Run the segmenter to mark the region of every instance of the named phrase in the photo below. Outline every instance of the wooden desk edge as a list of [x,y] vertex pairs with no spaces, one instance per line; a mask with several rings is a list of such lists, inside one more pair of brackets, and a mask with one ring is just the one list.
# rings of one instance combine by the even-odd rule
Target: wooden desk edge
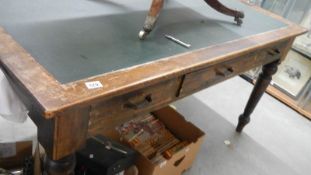
[[[116,95],[123,94],[136,89],[141,88],[160,81],[180,76],[186,73],[200,68],[209,65],[215,64],[231,57],[240,55],[247,52],[251,52],[257,48],[273,44],[278,42],[292,39],[301,34],[305,33],[307,30],[272,13],[255,6],[251,6],[256,10],[266,14],[289,25],[281,29],[255,35],[219,45],[201,49],[191,52],[181,54],[133,67],[112,72],[65,84],[61,84],[24,49],[2,28],[0,28],[0,63],[6,74],[16,81],[19,87],[15,87],[30,96],[30,100],[35,101],[35,103],[45,118],[52,118],[61,112],[68,110],[76,105],[82,105],[98,99],[104,100],[112,97]],[[101,89],[89,90],[85,87],[85,82],[94,80],[104,82],[105,86]],[[122,75],[130,73],[132,76],[124,79]],[[226,52],[219,50],[220,47],[227,47]],[[205,59],[208,57],[212,57],[212,59]],[[230,52],[229,56],[227,52]]]

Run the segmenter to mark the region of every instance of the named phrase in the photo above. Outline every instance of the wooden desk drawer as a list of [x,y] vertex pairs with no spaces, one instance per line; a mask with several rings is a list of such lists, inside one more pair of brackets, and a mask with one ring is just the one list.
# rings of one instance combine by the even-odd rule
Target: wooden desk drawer
[[252,53],[242,56],[238,59],[232,59],[235,61],[229,61],[219,64],[213,65],[209,67],[193,72],[186,74],[184,78],[182,86],[179,92],[178,97],[182,97],[193,93],[200,90],[217,83],[225,80],[231,77],[242,73],[246,71],[261,65],[266,64],[273,61],[277,59],[276,54],[281,53],[276,49],[270,49],[268,50],[260,51]]
[[99,129],[100,128],[106,130],[113,129],[118,125],[128,120],[136,115],[141,114],[145,112],[150,112],[161,107],[168,104],[176,99],[176,95],[180,86],[181,78],[178,78],[166,81],[165,81],[127,94],[113,98],[109,100],[93,105],[91,110],[90,117],[89,129],[91,132]]

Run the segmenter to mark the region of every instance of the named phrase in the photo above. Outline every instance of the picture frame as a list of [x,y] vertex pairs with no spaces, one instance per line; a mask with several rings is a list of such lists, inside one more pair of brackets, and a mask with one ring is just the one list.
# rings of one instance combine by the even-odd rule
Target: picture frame
[[300,106],[308,111],[310,111],[311,113],[311,78],[310,78],[307,84],[300,93],[298,103],[299,107]]
[[298,99],[301,92],[308,83],[310,81],[311,75],[311,60],[308,59],[304,56],[298,52],[291,50],[288,54],[286,58],[283,62],[279,67],[279,71],[273,76],[271,84],[278,89],[287,94],[291,97],[295,99]]
[[311,56],[311,9],[310,9],[305,16],[302,21],[300,25],[308,29],[308,33],[307,33],[296,38],[295,42],[293,44],[293,49],[294,49],[299,52],[300,52],[309,57],[310,60]]
[[288,8],[290,5],[291,1],[289,0],[264,0],[261,2],[261,6],[266,9],[273,12],[274,13],[279,14],[277,15],[285,16],[286,12],[288,12]]

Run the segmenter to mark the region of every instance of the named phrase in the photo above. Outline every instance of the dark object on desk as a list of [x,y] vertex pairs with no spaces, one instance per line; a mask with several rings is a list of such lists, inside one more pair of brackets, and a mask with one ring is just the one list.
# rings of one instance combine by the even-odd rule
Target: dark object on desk
[[[161,9],[163,8],[164,0],[153,0],[144,24],[143,28],[144,29],[139,32],[139,38],[142,40],[144,40],[148,34],[152,31],[157,21],[160,14]],[[242,18],[244,18],[244,13],[241,11],[234,10],[227,7],[217,0],[204,0],[207,4],[217,11],[226,15],[234,17],[234,20],[239,26],[243,23]]]
[[[101,136],[97,136],[91,138],[87,140],[86,147],[81,150],[77,151],[77,159],[76,174],[78,175],[82,174],[91,175],[95,175],[99,174],[104,175],[110,175],[120,173],[134,164],[134,160],[137,155],[135,151],[127,147],[113,141],[105,137]],[[106,143],[109,143],[110,146],[107,147]],[[121,152],[117,150],[123,150]]]

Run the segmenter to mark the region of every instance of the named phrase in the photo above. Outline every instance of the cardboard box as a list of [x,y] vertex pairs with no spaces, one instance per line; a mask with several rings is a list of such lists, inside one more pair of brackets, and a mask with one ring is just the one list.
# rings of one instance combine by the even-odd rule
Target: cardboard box
[[25,158],[28,157],[32,156],[32,141],[19,141],[21,142],[4,143],[0,143],[0,167],[2,168],[9,169],[13,169],[22,167]]
[[140,155],[137,160],[136,165],[138,168],[140,175],[177,175],[181,174],[186,170],[190,168],[198,152],[203,141],[204,132],[199,129],[191,123],[185,120],[183,116],[170,107],[166,107],[161,109],[154,112],[153,113],[157,118],[161,120],[164,124],[175,136],[183,141],[188,141],[190,144],[174,154],[172,158],[164,161],[157,165],[152,164],[152,162],[147,158]]
[[[170,159],[158,165],[154,165],[150,160],[143,156],[139,155],[135,165],[138,167],[140,175],[178,175],[190,168],[198,152],[203,141],[204,132],[199,129],[194,125],[184,119],[185,118],[171,107],[165,107],[152,113],[158,118],[159,118],[170,131],[174,135],[181,140],[191,142],[188,146],[178,152]],[[98,129],[91,132],[92,135],[99,134],[103,135],[112,139],[120,142],[119,134],[116,129],[111,129],[111,128],[115,128],[125,122],[132,120],[136,116],[132,116],[126,117],[117,120],[120,122],[112,122],[107,120],[103,126],[109,126],[110,130],[104,129]]]

